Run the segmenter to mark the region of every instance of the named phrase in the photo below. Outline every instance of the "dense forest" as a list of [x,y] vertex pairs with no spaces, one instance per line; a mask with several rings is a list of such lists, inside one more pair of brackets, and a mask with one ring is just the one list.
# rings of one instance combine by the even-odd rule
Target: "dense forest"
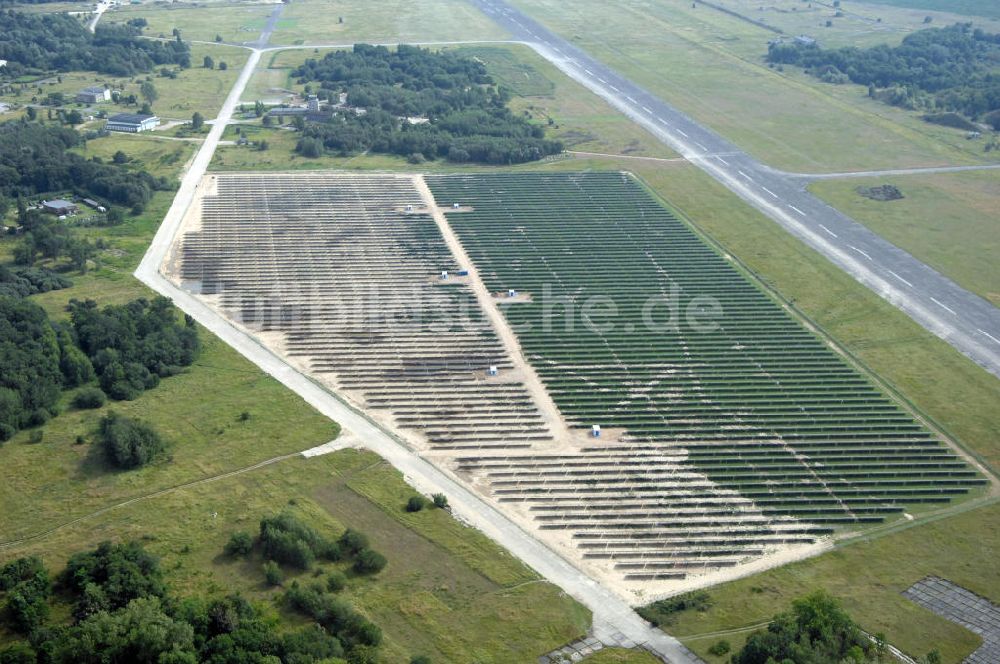
[[50,71],[92,70],[115,76],[129,76],[149,71],[156,65],[175,64],[185,67],[190,67],[190,50],[187,44],[179,40],[164,42],[141,38],[141,27],[133,25],[99,25],[92,35],[78,19],[66,14],[31,14],[8,10],[0,12],[0,58],[8,61],[3,74],[15,78],[31,71]]
[[[363,664],[374,664],[379,661],[380,628],[357,611],[348,601],[338,596],[348,582],[346,574],[332,565],[325,570],[312,566],[314,573],[305,585],[293,580],[281,599],[291,612],[301,614],[309,623],[292,630],[283,629],[270,612],[237,595],[213,599],[173,596],[158,559],[136,542],[116,544],[104,542],[95,549],[73,555],[62,573],[53,578],[38,557],[20,558],[0,567],[0,623],[24,639],[0,651],[1,664],[102,664],[113,662],[176,664],[212,663],[309,664],[313,662]],[[289,513],[262,520],[260,533],[280,531],[290,543],[327,541]],[[338,540],[326,542],[327,550],[342,552],[344,560],[376,553],[367,547],[367,537],[349,528]],[[247,533],[237,533],[225,554],[231,557],[249,557],[264,546]],[[263,570],[269,585],[280,585],[280,566],[263,550],[260,557],[268,561]],[[335,563],[342,558],[326,555]]]
[[303,84],[319,83],[319,97],[336,102],[340,93],[346,93],[345,106],[328,122],[306,124],[296,149],[301,154],[314,157],[326,152],[346,155],[366,150],[409,157],[414,160],[445,158],[452,161],[509,164],[536,160],[562,151],[562,143],[545,139],[544,128],[511,113],[507,106],[509,92],[495,85],[480,62],[448,52],[435,52],[411,46],[400,46],[395,52],[383,47],[357,44],[352,51],[330,52],[320,60],[310,59],[292,73]]
[[957,112],[974,119],[983,119],[1000,129],[1000,34],[990,34],[966,24],[957,24],[947,27],[921,30],[905,37],[899,46],[881,45],[865,49],[850,47],[828,50],[815,45],[792,42],[771,43],[767,57],[769,63],[801,66],[810,74],[831,83],[851,82],[869,87],[869,94],[894,105],[915,109]]
[[143,171],[130,170],[125,164],[106,163],[96,159],[87,159],[68,150],[83,143],[83,137],[73,129],[18,120],[0,123],[0,212],[5,211],[11,200],[69,190],[141,211],[156,190],[170,189],[170,183],[164,179],[158,179]]

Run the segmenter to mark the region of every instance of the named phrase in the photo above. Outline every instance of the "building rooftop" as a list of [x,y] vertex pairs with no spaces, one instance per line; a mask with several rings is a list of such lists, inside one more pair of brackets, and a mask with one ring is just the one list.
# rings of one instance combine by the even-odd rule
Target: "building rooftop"
[[43,205],[46,207],[55,209],[68,208],[72,208],[77,207],[72,203],[63,199],[55,199],[50,201],[43,201]]
[[124,113],[119,113],[108,118],[109,122],[132,124],[140,124],[144,121],[155,117],[157,116],[151,115]]
[[94,94],[102,94],[105,92],[105,88],[100,86],[89,86],[80,91],[81,93]]

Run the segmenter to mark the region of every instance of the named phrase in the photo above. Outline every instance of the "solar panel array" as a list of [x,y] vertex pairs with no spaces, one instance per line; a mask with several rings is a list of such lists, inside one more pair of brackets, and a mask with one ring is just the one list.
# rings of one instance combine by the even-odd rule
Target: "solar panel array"
[[427,181],[438,200],[460,201],[473,211],[448,214],[448,220],[491,291],[512,289],[532,295],[505,308],[528,357],[571,426],[588,430],[593,424],[625,430],[615,443],[595,444],[550,466],[516,456],[481,455],[462,459],[465,471],[485,475],[502,500],[527,501],[543,528],[564,527],[588,543],[612,528],[630,531],[617,545],[629,554],[611,556],[631,564],[636,551],[660,551],[684,515],[698,513],[702,532],[722,552],[738,544],[752,547],[763,542],[753,530],[719,540],[719,521],[730,509],[681,475],[687,469],[752,502],[764,517],[792,517],[802,524],[770,531],[767,540],[815,536],[836,527],[878,522],[916,504],[946,502],[986,481],[906,411],[645,191],[637,181],[622,173],[518,174],[435,176]]
[[[455,275],[456,264],[410,177],[370,176],[218,174],[215,183],[217,194],[203,197],[200,228],[183,236],[180,246],[180,278],[187,287],[214,298],[228,316],[257,332],[281,334],[285,353],[371,409],[384,409],[398,426],[411,430],[427,446],[438,449],[525,448],[533,441],[549,439],[549,433],[526,389],[519,382],[486,375],[491,366],[508,370],[512,364],[465,281]],[[451,270],[448,280],[440,273]]]
[[[479,303],[432,215],[411,176],[302,173],[294,174],[217,174],[201,203],[200,217],[179,240],[179,280],[374,415],[380,415],[428,454],[583,566],[631,583],[633,588],[733,567],[790,547],[807,546],[838,528],[876,522],[913,504],[948,501],[984,481],[932,434],[628,177],[618,173],[460,175],[425,178],[490,292],[518,296],[498,299],[525,353],[569,426],[579,433],[567,441],[551,427]],[[594,424],[602,425],[602,439],[585,436]]]

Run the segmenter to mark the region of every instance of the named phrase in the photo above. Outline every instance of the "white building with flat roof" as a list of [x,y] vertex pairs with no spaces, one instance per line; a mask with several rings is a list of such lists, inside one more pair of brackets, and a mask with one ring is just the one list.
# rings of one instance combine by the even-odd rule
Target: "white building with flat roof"
[[133,133],[154,129],[159,123],[159,118],[154,115],[132,114],[122,113],[111,116],[104,127],[109,131],[113,131]]
[[92,86],[82,89],[76,96],[75,101],[85,103],[99,103],[111,100],[111,95],[110,90],[100,86]]

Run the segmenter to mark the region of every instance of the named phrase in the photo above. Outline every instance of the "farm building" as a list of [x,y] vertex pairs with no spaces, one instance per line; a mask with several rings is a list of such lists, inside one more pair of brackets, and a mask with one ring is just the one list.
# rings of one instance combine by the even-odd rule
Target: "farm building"
[[54,199],[54,200],[42,202],[42,208],[45,212],[60,216],[75,214],[79,209],[77,205],[63,199]]
[[115,131],[133,133],[154,129],[159,123],[159,118],[154,115],[133,114],[121,113],[110,117],[104,127],[109,131]]
[[309,106],[281,106],[273,108],[267,111],[268,116],[279,118],[300,116],[309,121],[316,122],[323,122],[329,120],[334,114],[330,111],[325,109],[313,110],[314,107],[318,108],[318,105],[311,102]]
[[87,198],[83,198],[82,202],[89,207],[98,211],[99,212],[107,212],[106,207],[99,202],[93,199]]
[[75,100],[84,103],[99,103],[111,100],[111,95],[109,90],[100,86],[92,86],[84,89],[77,93]]

